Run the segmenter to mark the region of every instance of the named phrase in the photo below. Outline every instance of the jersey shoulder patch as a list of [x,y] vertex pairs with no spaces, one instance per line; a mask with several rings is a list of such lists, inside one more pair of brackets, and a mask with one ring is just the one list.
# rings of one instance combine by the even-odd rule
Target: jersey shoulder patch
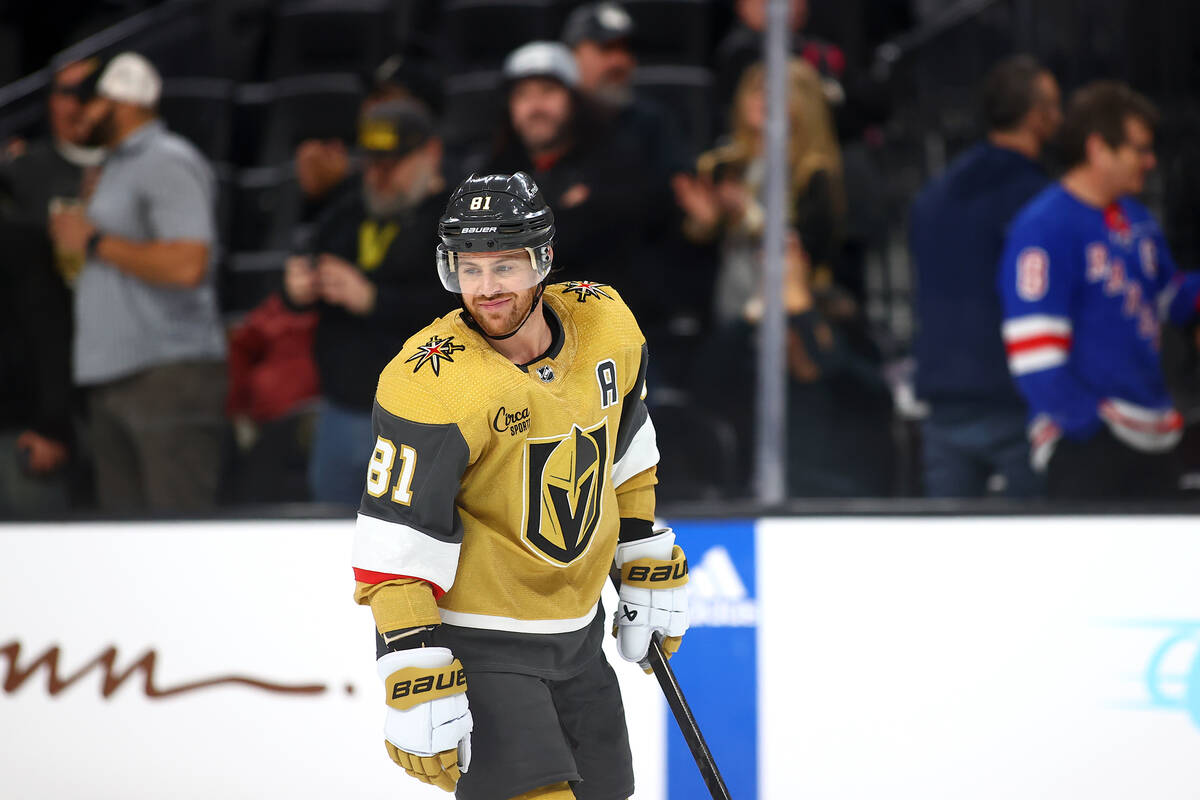
[[615,288],[608,284],[594,281],[578,280],[547,285],[543,296],[548,305],[563,319],[569,319],[584,340],[602,339],[612,347],[633,346],[640,347],[644,339],[631,311]]
[[480,386],[487,386],[496,376],[483,374],[493,368],[492,360],[484,358],[480,348],[486,346],[456,319],[459,312],[455,311],[437,320],[407,340],[401,350],[381,372],[375,398],[381,407],[393,414],[412,421],[435,424],[454,423],[470,410],[471,401],[477,399]]

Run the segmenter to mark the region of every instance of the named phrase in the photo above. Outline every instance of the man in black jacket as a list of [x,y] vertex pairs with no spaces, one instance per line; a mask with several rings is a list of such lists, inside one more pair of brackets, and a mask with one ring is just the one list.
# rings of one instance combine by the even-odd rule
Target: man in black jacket
[[69,292],[55,269],[49,241],[41,227],[0,221],[0,282],[0,518],[65,511],[68,498],[66,470],[72,446],[72,391],[70,366],[72,323]]
[[656,179],[638,146],[615,136],[610,123],[579,90],[579,72],[571,51],[559,42],[531,42],[512,52],[506,60],[503,70],[507,92],[507,112],[500,137],[489,156],[474,171],[480,174],[527,172],[534,178],[561,221],[555,243],[555,262],[562,279],[591,280],[614,284],[639,319],[652,319],[656,311],[655,272],[662,265],[654,263],[646,243],[665,227],[664,212],[672,207],[667,186]]
[[317,223],[307,253],[290,257],[285,268],[285,297],[295,309],[316,309],[319,315],[314,352],[324,399],[310,457],[309,479],[313,500],[358,505],[363,485],[362,463],[372,450],[371,411],[378,374],[401,349],[407,334],[447,311],[445,293],[428,268],[428,252],[445,199],[441,168],[442,145],[428,111],[414,100],[392,100],[365,111],[360,124],[360,144],[365,160],[361,193],[342,198]]

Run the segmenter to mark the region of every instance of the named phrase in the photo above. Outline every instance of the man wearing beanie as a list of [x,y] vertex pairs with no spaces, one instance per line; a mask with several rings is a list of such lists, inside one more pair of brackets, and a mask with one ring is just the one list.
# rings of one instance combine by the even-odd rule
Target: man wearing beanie
[[209,165],[190,143],[166,130],[156,113],[162,80],[153,65],[135,52],[116,55],[101,71],[94,96],[83,111],[92,129],[91,143],[110,152],[86,211],[64,211],[51,218],[51,234],[59,251],[81,253],[86,259],[75,293],[74,378],[87,394],[89,438],[94,458],[97,499],[105,510],[195,510],[215,503],[224,426],[223,409],[226,382],[225,345],[214,285],[215,227],[215,181]]

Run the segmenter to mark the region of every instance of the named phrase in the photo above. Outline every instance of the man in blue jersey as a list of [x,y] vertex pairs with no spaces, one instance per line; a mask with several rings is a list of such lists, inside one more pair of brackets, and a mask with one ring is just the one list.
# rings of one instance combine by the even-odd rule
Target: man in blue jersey
[[1029,449],[1025,434],[1026,407],[1009,374],[999,330],[1003,311],[994,287],[1006,229],[1020,208],[1047,185],[1049,178],[1037,159],[1062,122],[1060,91],[1053,75],[1030,56],[1019,54],[992,67],[982,86],[982,108],[988,129],[986,139],[967,150],[921,191],[910,209],[909,238],[917,280],[918,331],[915,343],[917,393],[931,408],[923,427],[923,466],[925,495],[932,497],[967,497],[984,495],[992,474],[1004,476],[1006,496],[1026,497],[1040,492],[1040,481],[1029,466]]
[[1062,131],[1062,153],[1067,171],[1061,181],[1041,193],[1021,211],[1010,230],[1001,266],[1000,288],[1005,308],[1003,334],[1010,368],[1030,406],[1029,433],[1034,467],[1047,472],[1048,493],[1057,498],[1123,498],[1171,495],[1178,489],[1178,465],[1173,451],[1181,438],[1182,420],[1168,394],[1159,363],[1160,326],[1163,320],[1185,325],[1197,315],[1200,292],[1200,273],[1179,273],[1159,227],[1146,208],[1132,197],[1143,190],[1146,175],[1156,164],[1152,141],[1158,113],[1149,101],[1121,83],[1096,82],[1078,91],[1071,100]]

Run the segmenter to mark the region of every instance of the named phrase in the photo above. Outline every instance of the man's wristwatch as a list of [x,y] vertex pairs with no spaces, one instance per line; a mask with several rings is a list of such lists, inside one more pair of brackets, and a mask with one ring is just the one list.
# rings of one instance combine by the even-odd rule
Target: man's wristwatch
[[85,249],[85,254],[87,258],[92,259],[96,258],[96,253],[100,240],[104,237],[104,233],[98,230],[92,232],[86,240]]

